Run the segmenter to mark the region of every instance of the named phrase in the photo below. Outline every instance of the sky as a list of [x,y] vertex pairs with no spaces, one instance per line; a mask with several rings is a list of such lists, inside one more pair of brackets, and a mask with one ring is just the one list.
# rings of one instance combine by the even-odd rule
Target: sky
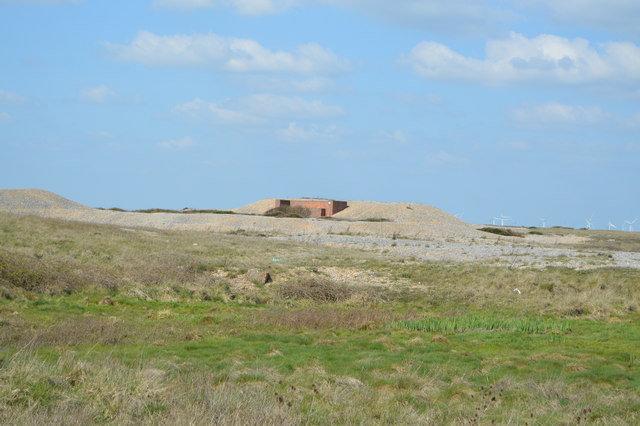
[[143,0],[122,2],[87,0],[0,0],[0,188],[43,188],[92,207],[149,208],[233,208],[264,198],[310,197],[422,203],[438,207],[471,223],[489,223],[498,215],[510,216],[506,224],[532,226],[564,226],[606,228],[610,220],[619,230],[640,214],[640,3],[635,0]]

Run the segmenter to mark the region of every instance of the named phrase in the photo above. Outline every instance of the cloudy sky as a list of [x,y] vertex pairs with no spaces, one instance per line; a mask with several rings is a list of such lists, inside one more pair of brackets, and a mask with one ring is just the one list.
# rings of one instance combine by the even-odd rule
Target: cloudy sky
[[265,197],[326,197],[339,199],[418,202],[436,206],[472,222],[487,223],[496,215],[510,215],[512,224],[537,226],[543,216],[549,225],[584,226],[586,218],[602,229],[610,219],[619,227],[640,214],[640,4],[635,0],[147,0],[123,2],[86,0],[0,0],[0,188],[40,187],[92,206],[135,208],[231,208]]

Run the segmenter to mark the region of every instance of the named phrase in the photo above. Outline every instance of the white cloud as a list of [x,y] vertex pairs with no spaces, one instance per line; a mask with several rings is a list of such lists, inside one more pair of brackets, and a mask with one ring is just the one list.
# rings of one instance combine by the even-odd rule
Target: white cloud
[[0,90],[0,104],[9,105],[25,105],[29,102],[27,97],[10,91]]
[[154,7],[176,10],[211,9],[218,7],[233,7],[237,13],[245,15],[266,15],[281,12],[286,9],[297,4],[299,1],[291,0],[153,0]]
[[266,94],[254,94],[243,98],[227,99],[217,103],[208,102],[198,98],[192,101],[177,105],[173,110],[174,114],[196,121],[236,125],[254,125],[265,124],[272,120],[321,120],[339,117],[344,115],[344,111],[340,106],[328,105],[318,100],[306,100],[299,97],[291,97]]
[[436,154],[425,157],[425,163],[430,166],[451,165],[462,165],[467,164],[471,161],[466,158],[453,155],[443,151],[441,151]]
[[622,132],[637,132],[640,127],[640,113],[628,115],[622,115],[603,110],[600,106],[567,105],[555,102],[550,102],[543,104],[526,104],[512,110],[509,118],[518,125],[538,130],[553,129],[559,127],[574,127],[580,129],[587,127],[595,127],[609,131]]
[[337,57],[333,52],[315,43],[301,45],[292,51],[271,51],[254,40],[219,36],[215,34],[177,35],[157,35],[147,31],[140,31],[129,45],[120,45],[109,43],[104,43],[115,59],[140,63],[148,66],[163,67],[179,67],[217,70],[233,72],[289,72],[300,73],[335,72],[348,70],[350,66],[348,61]]
[[176,151],[185,150],[197,145],[197,143],[190,137],[184,137],[184,138],[165,141],[158,144],[159,147],[166,150]]
[[153,0],[153,6],[157,8],[163,8],[177,10],[187,10],[194,9],[211,8],[215,8],[219,2],[214,0]]
[[282,12],[291,7],[307,7],[330,6],[348,9],[397,26],[423,29],[428,31],[460,36],[485,34],[493,24],[512,19],[514,15],[505,9],[487,1],[469,0],[450,0],[446,2],[439,0],[275,0],[153,0],[154,7],[177,10],[212,9],[219,7],[233,7],[237,13],[245,15],[264,15]]
[[277,130],[276,135],[279,139],[288,142],[307,142],[311,141],[324,142],[332,142],[338,140],[340,137],[340,132],[338,127],[334,126],[326,126],[322,127],[317,125],[306,126],[301,126],[295,122],[290,122],[286,128]]
[[292,97],[267,94],[254,94],[241,99],[239,103],[240,107],[249,112],[258,116],[270,118],[286,118],[318,120],[336,118],[344,115],[345,113],[342,107],[333,105],[328,105],[318,100],[308,100],[298,97]]
[[442,33],[454,36],[474,36],[488,33],[493,25],[511,19],[513,14],[486,1],[470,0],[450,0],[445,2],[441,0],[326,0],[327,3],[361,12],[374,18],[398,26],[422,29],[431,32]]
[[72,3],[79,3],[84,0],[0,0],[0,5],[5,4],[34,4],[38,5],[38,4],[42,5]]
[[113,136],[114,135],[110,132],[106,131],[90,131],[86,133],[88,134],[87,135],[94,138],[112,138]]
[[640,32],[640,2],[635,0],[528,0],[535,5],[543,5],[556,21],[566,24],[571,24],[596,28],[638,36]]
[[537,105],[527,105],[514,109],[511,114],[511,118],[515,121],[520,123],[535,124],[569,124],[592,125],[604,122],[612,119],[611,115],[602,111],[599,106],[592,106],[588,107],[567,105],[554,102]]
[[333,80],[323,77],[313,77],[301,79],[284,78],[260,75],[256,76],[252,75],[239,77],[239,81],[244,85],[260,91],[273,92],[317,93],[320,92],[324,93],[331,92],[343,92],[348,89],[339,89]]
[[105,85],[99,85],[99,86],[82,89],[80,92],[80,99],[85,102],[93,103],[98,104],[104,104],[117,103],[122,102],[122,98],[115,92]]
[[192,101],[180,104],[173,108],[173,113],[181,117],[200,122],[239,125],[253,125],[262,123],[264,121],[258,117],[253,116],[244,112],[223,107],[219,104],[208,102],[198,98]]
[[11,122],[15,121],[15,118],[10,114],[6,112],[0,112],[0,123],[4,123]]
[[513,32],[509,39],[488,41],[486,45],[486,58],[478,59],[464,56],[439,43],[428,41],[418,44],[403,60],[424,78],[460,81],[493,86],[525,84],[578,85],[587,84],[608,84],[612,85],[635,84],[640,80],[640,47],[632,43],[624,42],[600,43],[594,47],[585,39],[569,39],[552,35],[541,35],[531,39]]
[[527,151],[531,149],[530,145],[527,143],[521,140],[512,140],[510,141],[502,142],[498,144],[498,147],[509,150],[516,151]]
[[378,133],[375,137],[375,143],[382,145],[401,146],[409,144],[409,139],[405,132],[398,130],[393,131],[383,131]]
[[407,92],[395,92],[388,95],[393,99],[397,101],[401,102],[407,105],[416,106],[420,106],[443,105],[445,102],[441,96],[433,93],[425,93],[419,94]]

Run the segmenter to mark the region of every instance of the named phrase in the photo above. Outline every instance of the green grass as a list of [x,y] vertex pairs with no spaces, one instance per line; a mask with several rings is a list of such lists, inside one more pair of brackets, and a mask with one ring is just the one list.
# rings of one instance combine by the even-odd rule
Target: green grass
[[[0,214],[0,422],[23,424],[184,424],[188,423],[327,424],[578,424],[636,424],[640,423],[640,271],[614,268],[578,272],[567,268],[520,270],[477,264],[421,263],[392,258],[377,252],[304,245],[245,234],[231,235],[122,229]],[[260,282],[268,270],[275,282],[266,285]]]
[[410,330],[419,331],[441,333],[458,333],[470,331],[491,331],[498,330],[517,331],[529,333],[566,332],[570,331],[570,325],[567,321],[547,320],[536,318],[515,318],[511,317],[503,318],[498,316],[485,314],[472,316],[468,315],[450,318],[430,318],[418,320],[405,320],[400,322],[399,326],[406,328]]

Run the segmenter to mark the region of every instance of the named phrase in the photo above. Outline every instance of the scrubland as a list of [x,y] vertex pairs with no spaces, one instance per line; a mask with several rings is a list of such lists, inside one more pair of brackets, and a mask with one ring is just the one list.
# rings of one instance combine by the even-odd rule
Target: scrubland
[[[481,263],[425,262],[377,251],[312,245],[274,239],[258,234],[150,230],[77,223],[0,213],[0,422],[14,424],[331,424],[640,424],[640,269],[607,268],[579,271],[561,267],[530,270]],[[637,234],[626,233],[624,244],[638,246]],[[616,246],[613,233],[602,244]]]

